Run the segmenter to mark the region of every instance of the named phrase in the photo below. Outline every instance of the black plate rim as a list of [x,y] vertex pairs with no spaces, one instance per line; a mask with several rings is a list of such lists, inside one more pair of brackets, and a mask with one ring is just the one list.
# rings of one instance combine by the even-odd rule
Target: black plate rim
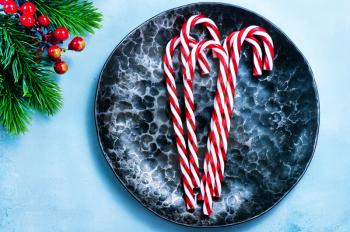
[[[196,2],[175,7],[161,12],[148,19],[141,24],[137,26],[133,29],[117,44],[108,57],[101,70],[98,80],[95,93],[94,110],[95,127],[98,139],[99,146],[106,161],[108,165],[121,184],[127,191],[135,199],[145,208],[157,216],[169,222],[179,225],[192,228],[215,228],[226,227],[230,226],[237,225],[250,221],[259,217],[263,215],[269,211],[277,205],[283,199],[290,193],[299,182],[305,174],[310,164],[313,159],[317,144],[318,140],[319,131],[320,123],[320,103],[318,91],[314,75],[309,63],[304,55],[295,44],[282,30],[269,20],[263,16],[251,10],[249,10],[243,7],[228,3],[218,2]],[[97,106],[96,106],[98,91],[100,87],[101,78],[106,67],[114,53],[117,49],[123,42],[126,38],[148,22],[157,17],[167,12],[194,5],[202,5],[200,4],[213,5],[219,5],[231,7],[235,7],[248,12],[256,15],[260,17],[265,20],[273,26],[282,34],[283,34],[296,49],[301,55],[307,65],[311,75],[312,79],[312,84],[315,91],[315,97],[317,101],[317,125],[314,142],[313,150],[310,159],[306,165],[304,170],[297,180],[291,187],[288,191],[287,191],[270,207],[261,213],[249,218],[242,221],[220,225],[194,225],[177,222],[159,214],[142,203],[142,201],[130,191],[116,173],[108,160],[106,153],[104,151],[101,141],[97,123]]]

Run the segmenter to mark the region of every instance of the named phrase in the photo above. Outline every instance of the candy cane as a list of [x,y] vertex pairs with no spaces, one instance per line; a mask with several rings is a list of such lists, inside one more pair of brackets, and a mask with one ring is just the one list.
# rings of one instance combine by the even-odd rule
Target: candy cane
[[[185,199],[186,205],[188,209],[192,209],[194,206],[194,200],[191,199],[194,197],[193,188],[193,184],[191,178],[187,178],[190,176],[186,145],[184,137],[184,133],[181,118],[181,113],[177,96],[176,89],[172,60],[172,57],[176,48],[179,45],[180,39],[178,36],[171,39],[167,45],[165,53],[163,60],[166,81],[169,98],[170,105],[172,116],[173,125],[175,133],[177,148],[178,152],[180,155],[180,160],[182,175],[184,179],[183,180],[185,192]],[[206,55],[203,52],[199,54],[199,65],[201,69],[201,73],[205,74],[210,72],[209,65]],[[198,42],[193,38],[189,36],[189,44],[191,48]],[[191,190],[188,190],[190,186]]]
[[[195,204],[194,197],[192,180],[190,176],[189,162],[188,162],[186,145],[184,137],[184,133],[181,118],[181,113],[177,96],[175,79],[174,74],[172,61],[172,57],[177,46],[179,45],[180,39],[179,37],[173,37],[169,42],[166,47],[165,53],[163,57],[163,62],[164,66],[166,83],[168,92],[168,98],[170,103],[170,107],[172,115],[173,126],[175,133],[176,143],[178,152],[180,156],[180,167],[182,175],[182,180],[184,188],[185,194],[185,201],[187,209],[193,209]],[[199,56],[199,63],[203,74],[209,72],[209,67],[207,59],[204,53],[200,53]],[[193,38],[189,38],[191,47],[197,43]]]
[[[254,27],[249,27],[248,30],[244,30],[237,33],[233,33],[234,36],[231,38],[240,38],[240,44],[242,45],[245,40],[252,45],[253,51],[253,56],[254,64],[253,75],[261,75],[262,73],[261,69],[262,59],[262,52],[257,39],[253,36],[256,34],[264,36],[266,45],[264,45],[266,54],[265,58],[264,69],[272,69],[272,59],[268,58],[269,54],[273,54],[273,50],[266,50],[272,48],[273,49],[272,40],[268,38],[268,33],[263,34],[261,29]],[[221,144],[223,150],[222,154],[226,155],[227,151],[227,140],[224,140],[229,136],[230,120],[232,115],[233,103],[233,94],[235,90],[235,79],[238,68],[239,59],[237,60],[237,56],[235,57],[241,50],[241,46],[235,49],[234,49],[230,56],[235,59],[232,61],[237,61],[234,67],[236,67],[235,71],[232,76],[228,75],[228,81],[233,84],[224,86],[228,95],[226,99],[226,104],[229,108],[229,118],[224,117],[226,125],[225,127],[226,131],[226,138],[222,137],[223,141]],[[223,178],[224,168],[224,159],[226,159],[226,156],[222,157],[218,155],[218,164],[217,169],[220,175],[220,182],[216,181],[216,183],[220,183],[215,186],[219,192],[217,193],[211,191],[208,192],[208,186],[213,179],[206,177],[204,202],[203,211],[204,214],[209,215],[211,214],[212,204],[210,197],[208,197],[209,195],[214,196],[218,194],[217,196],[220,196],[221,192],[221,182]],[[214,126],[211,130],[210,136],[218,132],[215,132],[216,128]],[[203,185],[201,185],[201,192],[203,192]],[[216,121],[213,114],[212,120]],[[224,46],[227,47],[227,44],[224,43]],[[228,51],[228,47],[224,50]],[[219,87],[217,92],[220,92]],[[219,86],[220,82],[218,82],[218,88]],[[215,101],[219,99],[216,97]],[[214,105],[216,104],[214,101]],[[233,79],[234,76],[234,82]]]
[[191,180],[190,173],[189,164],[187,156],[186,144],[184,138],[184,133],[181,118],[181,113],[177,96],[176,90],[176,86],[172,62],[172,56],[176,47],[180,41],[176,38],[172,38],[169,42],[166,47],[166,51],[163,57],[163,62],[164,66],[165,76],[168,93],[168,99],[170,103],[170,107],[172,115],[173,126],[175,133],[176,144],[179,155],[180,164],[180,168],[182,176],[181,180],[182,180],[184,191],[184,196],[187,209],[193,209],[195,205],[192,178]]
[[[208,40],[206,41],[201,41],[192,49],[188,65],[189,69],[185,71],[187,71],[191,78],[194,78],[194,68],[196,61],[196,56],[205,49],[212,49],[215,53],[218,58],[220,62],[218,80],[218,84],[224,80],[228,80],[226,76],[228,72],[228,57],[226,52],[219,42],[212,40]],[[215,185],[216,180],[214,176],[214,170],[216,166],[216,154],[213,154],[206,157],[208,161],[208,165],[207,170],[204,171],[205,180],[206,184],[205,187],[204,202],[204,206],[203,210],[206,215],[210,215],[212,202],[213,189]],[[215,152],[219,152],[220,136],[217,129],[214,137],[211,146],[211,151]],[[219,104],[214,105],[213,117],[221,117],[221,110]],[[221,100],[222,100],[219,95],[223,95],[226,93],[220,93],[220,88],[216,95],[216,103]],[[220,126],[218,120],[214,120],[214,124],[216,129]],[[210,138],[207,139],[210,140]]]
[[[238,70],[238,65],[240,58],[240,54],[243,43],[247,38],[252,37],[256,37],[260,39],[263,43],[264,47],[264,52],[265,56],[264,58],[263,65],[259,64],[259,66],[263,66],[263,70],[272,70],[273,66],[274,49],[273,42],[271,38],[264,28],[257,26],[250,26],[239,31],[239,33],[231,33],[234,35],[230,35],[225,39],[229,41],[228,45],[231,46],[232,52],[230,58],[230,65],[231,73],[237,74]],[[256,75],[261,75],[261,71],[256,70],[252,72]],[[257,66],[254,59],[254,68],[258,67]]]
[[[229,111],[230,117],[232,116],[233,104],[233,96],[235,91],[236,81],[236,75],[238,71],[239,58],[244,41],[246,41],[252,45],[253,51],[253,61],[254,65],[253,70],[253,75],[257,76],[262,74],[262,68],[266,70],[271,70],[273,65],[272,62],[274,52],[272,40],[271,38],[263,28],[256,26],[251,26],[247,28],[239,31],[233,32],[226,38],[223,45],[226,51],[230,52],[230,73],[228,83],[226,86],[228,95],[228,101],[227,103]],[[263,37],[260,39],[263,41],[265,50],[265,56],[264,67],[262,67],[262,51],[258,41],[255,36]],[[230,127],[230,121],[227,121],[227,133],[229,133]],[[227,151],[227,146],[223,148]]]
[[[215,185],[214,194],[215,197],[221,197],[221,183],[223,178],[224,172],[224,161],[226,160],[227,148],[227,139],[229,136],[230,121],[232,114],[232,107],[230,107],[230,103],[229,96],[225,96],[225,101],[223,118],[223,122],[219,122],[224,124],[223,126],[225,130],[225,136],[220,145],[221,145],[222,153],[221,151],[222,156],[218,156],[217,170],[219,174],[219,181],[215,182],[220,184]],[[256,74],[261,73],[260,62],[261,64],[261,49],[259,45],[257,40],[253,37],[251,38],[246,38],[246,41],[252,45],[254,57],[254,69],[253,73]],[[234,92],[233,88],[232,91],[230,86],[228,86],[226,81],[222,87],[218,86],[218,91],[220,90],[219,87],[230,93]],[[224,43],[225,52],[229,50],[226,43]],[[232,79],[230,75],[227,76],[230,81]],[[203,194],[203,184],[201,187],[201,191]],[[212,122],[214,119],[212,116]],[[211,129],[215,131],[215,128]],[[232,100],[232,93],[231,95],[230,94]],[[213,131],[210,132],[213,134]],[[220,83],[221,85],[224,83]],[[216,104],[214,101],[214,105]]]
[[[254,64],[253,75],[262,75],[262,66],[264,70],[272,70],[273,64],[274,50],[273,43],[271,38],[268,34],[263,28],[256,26],[251,26],[236,32],[231,33],[226,39],[224,43],[224,47],[230,54],[230,60],[229,64],[231,76],[227,86],[231,91],[227,90],[229,101],[229,108],[232,115],[233,103],[233,99],[234,89],[236,85],[236,75],[238,71],[238,66],[240,58],[241,49],[244,41],[250,42],[253,46],[253,58]],[[264,64],[262,65],[262,53],[260,48],[259,50],[258,42],[256,37],[263,41],[264,47],[264,53],[265,55]]]
[[[238,71],[238,66],[240,58],[241,49],[244,41],[247,41],[253,45],[253,60],[254,62],[253,75],[262,75],[262,66],[264,70],[272,70],[273,64],[274,51],[272,39],[264,29],[260,27],[256,26],[250,26],[250,27],[243,29],[238,32],[232,32],[225,40],[223,45],[226,51],[230,52],[230,59],[229,66],[231,75],[229,77],[227,88],[228,97],[229,101],[228,102],[230,114],[232,115],[234,89],[236,85],[236,75]],[[262,65],[262,52],[259,48],[257,39],[254,37],[257,37],[263,41],[264,47],[264,51],[265,55],[264,64]]]
[[[224,170],[224,160],[226,160],[227,146],[227,139],[229,134],[227,128],[229,127],[231,116],[228,109],[226,91],[226,86],[227,80],[226,75],[222,75],[219,71],[219,76],[218,80],[217,89],[214,102],[214,111],[210,122],[211,130],[208,136],[209,136],[207,147],[207,152],[205,158],[205,173],[207,173],[207,163],[209,159],[209,155],[214,157],[213,161],[216,165],[216,171],[214,178],[211,174],[210,176],[213,189],[212,197],[220,197],[221,193],[221,183],[223,178]],[[260,46],[258,44],[256,38],[247,38],[248,42],[251,43],[255,54],[261,52]],[[202,200],[205,193],[204,186],[205,174],[202,178],[202,182],[200,186],[201,193],[198,197],[199,200]],[[220,144],[220,149],[214,145],[210,144],[211,138],[217,138],[220,131],[221,141],[216,140],[216,144]]]
[[182,27],[180,36],[181,48],[181,58],[183,69],[184,94],[185,98],[185,107],[186,123],[188,135],[188,143],[190,162],[190,167],[193,180],[195,188],[200,186],[199,170],[199,166],[197,153],[198,149],[197,142],[197,138],[195,133],[196,129],[195,117],[194,112],[194,101],[192,88],[193,86],[192,76],[188,72],[189,68],[187,63],[187,59],[190,54],[189,43],[189,37],[190,31],[192,27],[198,24],[203,24],[208,30],[211,36],[215,41],[220,42],[220,35],[218,30],[214,22],[208,18],[202,15],[195,15],[190,17],[187,21]]

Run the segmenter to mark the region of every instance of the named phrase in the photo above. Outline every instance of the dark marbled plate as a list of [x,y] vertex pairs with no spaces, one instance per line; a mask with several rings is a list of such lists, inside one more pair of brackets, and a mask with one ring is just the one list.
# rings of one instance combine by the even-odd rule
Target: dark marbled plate
[[[193,226],[220,226],[240,223],[258,216],[270,209],[288,193],[302,176],[311,160],[316,145],[319,123],[319,103],[316,87],[310,67],[301,53],[289,39],[277,28],[267,20],[256,14],[235,6],[216,3],[199,3],[181,7],[161,13],[132,31],[114,50],[102,71],[97,89],[95,108],[95,115],[98,134],[103,153],[118,179],[136,199],[147,208],[161,217],[176,223]],[[234,30],[253,24],[266,28],[271,35],[275,45],[276,53],[273,70],[258,78],[251,77],[252,54],[249,47],[244,48],[238,78],[237,92],[226,166],[222,197],[214,203],[213,213],[209,219],[202,216],[200,204],[193,213],[187,212],[182,199],[182,190],[179,179],[179,163],[174,141],[174,134],[169,119],[169,111],[162,67],[162,55],[166,44],[170,38],[179,33],[179,29],[186,18],[201,12],[208,16],[216,22],[223,36]],[[198,137],[201,158],[205,147],[216,81],[216,72],[203,78],[196,77],[194,88],[197,105]],[[206,37],[205,30],[199,26],[193,31],[193,36]]]

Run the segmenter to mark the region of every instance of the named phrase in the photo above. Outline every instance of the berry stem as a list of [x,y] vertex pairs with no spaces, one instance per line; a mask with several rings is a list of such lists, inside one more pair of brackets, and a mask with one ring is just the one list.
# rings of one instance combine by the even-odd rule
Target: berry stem
[[43,36],[44,34],[41,29],[40,29],[37,25],[34,29],[38,32]]

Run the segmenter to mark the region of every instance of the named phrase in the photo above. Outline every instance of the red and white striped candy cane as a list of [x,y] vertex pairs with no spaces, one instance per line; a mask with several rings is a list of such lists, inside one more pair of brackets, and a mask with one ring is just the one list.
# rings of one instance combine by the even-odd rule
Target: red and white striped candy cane
[[[223,178],[224,172],[224,161],[226,160],[227,148],[227,140],[229,136],[230,121],[232,114],[232,109],[229,104],[230,100],[228,95],[225,95],[224,103],[222,103],[222,99],[218,98],[215,99],[214,105],[216,105],[218,100],[220,100],[223,110],[222,121],[220,121],[223,125],[225,136],[222,136],[222,140],[220,144],[222,150],[219,156],[218,154],[217,170],[219,175],[219,179],[216,183],[214,190],[213,196],[217,197],[221,197],[221,183]],[[246,38],[246,41],[252,45],[254,55],[254,59],[255,63],[259,64],[261,59],[261,49],[259,45],[257,40],[253,37],[251,38]],[[225,82],[218,83],[218,92],[221,93],[223,88],[226,94],[226,91],[231,93],[234,92],[234,89],[231,90],[231,87],[227,85],[227,80],[224,80]],[[254,68],[254,73],[261,72],[261,68],[258,66]],[[215,128],[211,128],[211,132],[210,136],[214,136],[216,128]],[[225,51],[228,51],[226,44],[224,44]],[[216,120],[214,115],[211,123]],[[227,75],[228,79],[231,80],[230,75]],[[203,185],[201,188],[203,193]],[[232,99],[232,93],[231,96]]]
[[[223,104],[224,102],[222,92],[221,85],[218,86],[219,89],[217,97],[222,99],[219,101],[215,101],[214,106],[215,113],[212,118],[216,118],[216,121],[212,120],[211,124],[211,128],[216,128],[210,131],[220,131],[221,136],[225,143],[227,143],[226,140],[223,126],[222,122],[221,115],[218,111],[223,111],[227,118],[228,116],[227,109]],[[197,15],[198,16],[193,16],[188,20],[187,24],[182,27],[182,35],[188,35],[191,27],[197,24],[202,23],[207,26],[210,33],[215,41],[219,42],[219,34],[216,27],[214,23],[203,16]],[[212,156],[213,163],[217,163],[217,157],[221,158],[226,156],[225,154],[221,154],[222,150],[217,148],[219,144],[219,133],[213,133],[208,136],[209,137],[207,145],[208,149],[208,153]],[[221,193],[221,184],[219,174],[215,164],[210,171],[210,176],[212,180],[213,187],[218,186],[220,190],[215,191],[213,195],[219,195],[215,192],[220,191]],[[190,158],[193,157],[193,160],[197,162],[197,167],[192,169],[195,165],[194,166],[195,162],[190,162],[191,168],[192,173],[199,173],[198,164],[198,157],[193,154],[197,154],[194,152],[190,154]],[[208,159],[205,159],[204,170],[207,171],[207,163]],[[185,51],[183,53],[189,52],[184,45],[183,47]],[[182,56],[182,59],[186,61],[185,56]],[[219,102],[223,103],[220,105],[216,104]],[[203,190],[203,183],[200,184]],[[201,199],[202,195],[198,197]],[[195,174],[192,175],[196,178]],[[201,181],[203,182],[203,177]],[[226,82],[226,80],[223,81]]]
[[[250,27],[243,29],[239,31],[233,32],[226,38],[223,45],[225,49],[229,52],[230,56],[230,61],[229,65],[231,74],[228,81],[227,87],[228,99],[227,105],[229,105],[229,110],[230,116],[232,116],[233,106],[233,98],[235,91],[236,82],[236,78],[238,71],[238,67],[242,45],[246,41],[252,45],[253,51],[253,76],[262,75],[262,69],[271,70],[273,66],[273,60],[274,52],[273,43],[271,38],[268,34],[263,28],[256,26],[250,26]],[[263,42],[265,55],[264,66],[262,59],[262,50],[259,44],[259,40],[255,37],[257,37]],[[229,121],[227,128],[228,129],[227,133],[229,133],[230,127],[230,123]]]
[[[170,107],[172,116],[173,127],[175,132],[176,143],[178,152],[180,156],[180,166],[182,177],[182,182],[184,187],[185,197],[185,201],[187,209],[193,209],[195,204],[194,198],[192,178],[191,180],[190,176],[191,176],[187,154],[187,150],[185,141],[184,136],[184,132],[182,123],[181,118],[181,112],[179,104],[177,95],[175,79],[173,66],[172,57],[176,48],[179,45],[180,39],[178,36],[171,39],[167,44],[165,53],[163,57],[163,63],[165,72],[165,76],[168,93],[168,98],[170,103]],[[209,65],[206,57],[204,53],[200,53],[199,56],[199,63],[202,73],[206,73],[209,72]],[[190,43],[190,47],[193,47],[198,42],[191,37],[189,39]]]
[[[224,170],[224,161],[226,160],[227,146],[227,139],[229,135],[229,131],[226,129],[230,127],[230,121],[232,113],[229,112],[229,105],[227,104],[228,100],[226,94],[221,94],[226,92],[227,79],[225,79],[225,76],[221,76],[218,80],[220,80],[224,77],[223,81],[218,81],[217,88],[216,96],[214,100],[214,111],[212,116],[210,125],[211,130],[208,136],[209,136],[207,147],[207,152],[205,160],[204,167],[205,171],[207,170],[208,160],[209,156],[213,156],[213,159],[216,164],[217,161],[216,172],[215,177],[211,176],[211,183],[214,184],[214,177],[215,179],[215,186],[213,186],[214,190],[215,191],[211,194],[215,197],[220,197],[221,193],[221,183],[223,178]],[[252,45],[254,53],[254,60],[258,60],[261,59],[261,49],[258,42],[255,38],[247,38],[247,41]],[[219,136],[218,127],[220,130],[221,139],[220,144],[220,149],[218,149],[211,141]],[[202,182],[200,187],[201,193],[198,197],[201,201],[204,194],[204,182],[205,178],[203,175]],[[227,47],[224,51],[228,51]],[[215,156],[217,156],[217,160],[216,162]],[[230,93],[231,91],[230,87],[229,89]],[[222,115],[220,116],[220,111]]]
[[229,41],[227,44],[231,48],[232,52],[230,56],[230,65],[231,73],[237,74],[238,70],[238,65],[240,58],[240,54],[242,46],[244,42],[247,38],[258,38],[263,43],[264,47],[264,60],[262,64],[262,59],[256,61],[254,58],[254,66],[253,75],[262,75],[261,67],[259,71],[257,66],[263,67],[264,70],[272,70],[273,67],[274,49],[272,38],[269,35],[264,28],[257,26],[250,26],[248,27],[241,30],[237,33],[233,33],[233,36],[229,35],[226,40]]
[[190,171],[185,140],[184,139],[184,133],[181,118],[181,113],[176,90],[176,86],[173,67],[172,60],[172,56],[177,45],[178,45],[179,41],[177,38],[172,38],[169,42],[166,47],[166,51],[163,57],[163,62],[164,66],[165,76],[168,93],[168,99],[170,103],[170,110],[171,108],[173,127],[175,132],[175,136],[176,144],[179,155],[180,167],[184,192],[184,196],[187,209],[193,209],[195,204],[192,180],[190,176]]
[[[229,116],[226,104],[226,92],[225,94],[226,89],[224,85],[227,81],[228,70],[228,66],[223,67],[225,68],[220,67],[218,74],[217,89],[214,100],[214,105],[210,125],[210,131],[208,134],[207,151],[205,155],[204,164],[204,169],[205,177],[202,178],[202,182],[206,181],[206,184],[211,184],[212,193],[211,191],[212,197],[218,197],[221,192],[221,182],[220,175],[218,167],[220,168],[219,163],[221,163],[225,156],[226,158],[225,150],[221,149],[222,144],[227,144],[227,139],[225,127],[226,123],[224,122],[230,119]],[[200,190],[201,188],[201,193],[200,198],[204,197],[203,196],[204,190],[204,183],[201,183]],[[220,65],[227,64],[225,63],[221,63]],[[211,180],[207,180],[208,177]],[[226,55],[227,58],[227,52]]]
[[[217,169],[220,174],[220,182],[216,181],[215,183],[220,183],[219,185],[215,186],[218,191],[218,197],[221,193],[221,182],[223,178],[224,168],[224,159],[226,159],[227,147],[227,139],[229,135],[230,119],[232,115],[233,105],[233,96],[235,89],[236,78],[236,74],[238,70],[238,64],[239,62],[234,55],[237,55],[237,50],[238,50],[240,54],[241,46],[237,49],[232,51],[234,60],[237,61],[236,65],[232,65],[237,68],[233,75],[227,75],[229,80],[232,84],[230,85],[226,84],[223,88],[227,88],[224,92],[228,94],[225,100],[228,107],[229,113],[229,119],[227,119],[227,115],[223,118],[226,120],[222,123],[226,123],[225,127],[226,131],[226,138],[222,136],[222,141],[221,145],[223,150],[221,153],[225,156],[218,156],[218,164]],[[253,58],[254,62],[253,75],[261,75],[262,73],[261,69],[262,59],[262,52],[257,39],[254,37],[254,33],[259,32],[256,34],[262,35],[266,37],[267,33],[261,33],[261,31],[254,27],[250,27],[250,30],[246,31],[244,30],[237,33],[233,33],[233,38],[241,38],[240,44],[242,45],[245,40],[252,45],[253,51]],[[208,192],[207,187],[212,179],[207,176],[205,180],[205,195],[204,199],[203,214],[210,215],[212,209],[212,205],[208,196],[208,193],[215,197],[215,188],[213,192]],[[272,42],[272,40],[267,38],[265,47],[266,56],[273,54],[273,52],[266,51],[267,48],[273,48],[272,43],[268,45],[268,42]],[[272,60],[265,57],[265,62],[269,62],[268,64],[264,64],[264,69],[268,69],[272,68],[272,63],[268,61]],[[217,128],[213,127],[212,130],[214,130],[209,136],[215,135],[215,131]],[[212,120],[216,121],[215,120],[215,115],[213,115]],[[220,99],[219,98],[215,98],[215,101]],[[227,47],[225,50],[228,51]],[[220,81],[218,85],[219,88]]]
[[[253,51],[253,60],[254,62],[253,75],[262,75],[262,68],[265,70],[271,70],[273,66],[274,49],[272,39],[262,27],[252,26],[237,32],[231,33],[226,39],[224,43],[225,51],[230,53],[230,60],[229,64],[230,70],[230,75],[227,75],[228,79],[225,85],[227,96],[225,100],[227,105],[230,118],[232,117],[233,107],[233,97],[235,92],[236,78],[242,45],[245,40],[252,45]],[[207,191],[208,182],[212,180],[212,178],[204,177],[205,183],[205,187],[201,184],[201,193],[205,192],[204,200],[203,213],[207,215],[210,215],[212,208],[212,203],[210,200],[209,193],[213,196],[214,192]],[[224,151],[220,154],[227,155],[227,139],[229,135],[230,125],[230,120],[227,120],[227,117],[224,117],[225,128],[226,132],[226,139],[223,139],[221,145]],[[220,179],[222,182],[224,170],[224,160],[227,156],[218,156],[218,163],[217,170],[219,170],[220,175]],[[256,37],[260,38],[264,45],[265,58],[263,64],[262,59],[262,50]],[[213,136],[216,128],[212,128],[209,136]],[[220,196],[220,186],[216,186],[218,188]]]
[[[208,40],[206,41],[200,41],[197,45],[193,47],[189,61],[188,65],[189,69],[187,73],[193,78],[194,76],[194,68],[196,61],[196,56],[205,49],[211,49],[215,52],[216,56],[219,60],[218,84],[224,80],[228,80],[226,76],[228,72],[228,56],[226,52],[219,42],[212,40]],[[212,197],[213,193],[213,189],[216,181],[215,176],[216,158],[216,154],[212,154],[207,157],[207,167],[204,167],[205,184],[204,205],[204,213],[208,215],[211,213]],[[217,129],[215,135],[211,144],[211,152],[219,152],[220,137],[218,129],[220,125],[218,120],[214,120],[213,124],[215,125]],[[214,102],[216,102],[216,106],[214,106],[213,117],[220,118],[222,110],[219,105],[224,104],[223,98],[221,99],[219,95],[226,95],[218,90]],[[222,103],[218,102],[222,100]]]
[[[231,76],[230,74],[229,79],[227,85],[228,100],[227,105],[229,105],[229,112],[232,116],[233,104],[233,98],[235,90],[236,82],[236,78],[238,71],[238,66],[240,58],[241,49],[244,42],[245,41],[249,42],[253,47],[253,60],[254,66],[253,71],[253,75],[257,76],[262,74],[262,69],[267,70],[272,70],[273,65],[274,49],[272,40],[268,33],[263,28],[256,26],[251,26],[246,28],[239,31],[233,32],[227,36],[224,42],[224,46],[225,50],[229,52],[230,56],[230,60],[229,65]],[[262,59],[262,51],[259,45],[259,42],[257,38],[263,41],[264,47],[264,55],[265,53],[264,65]],[[228,132],[230,128],[230,124],[228,124]]]
[[194,187],[200,187],[199,169],[199,165],[197,153],[198,149],[196,133],[196,126],[194,112],[195,108],[192,88],[193,86],[193,80],[190,74],[185,72],[189,70],[187,62],[188,56],[190,55],[189,42],[189,36],[191,28],[199,24],[203,24],[208,30],[211,36],[215,41],[220,42],[220,35],[216,25],[212,20],[202,15],[195,15],[190,17],[182,27],[180,36],[181,48],[181,56],[184,87],[185,109],[186,120],[187,136],[187,142],[189,150],[189,155],[190,167],[194,185]]

